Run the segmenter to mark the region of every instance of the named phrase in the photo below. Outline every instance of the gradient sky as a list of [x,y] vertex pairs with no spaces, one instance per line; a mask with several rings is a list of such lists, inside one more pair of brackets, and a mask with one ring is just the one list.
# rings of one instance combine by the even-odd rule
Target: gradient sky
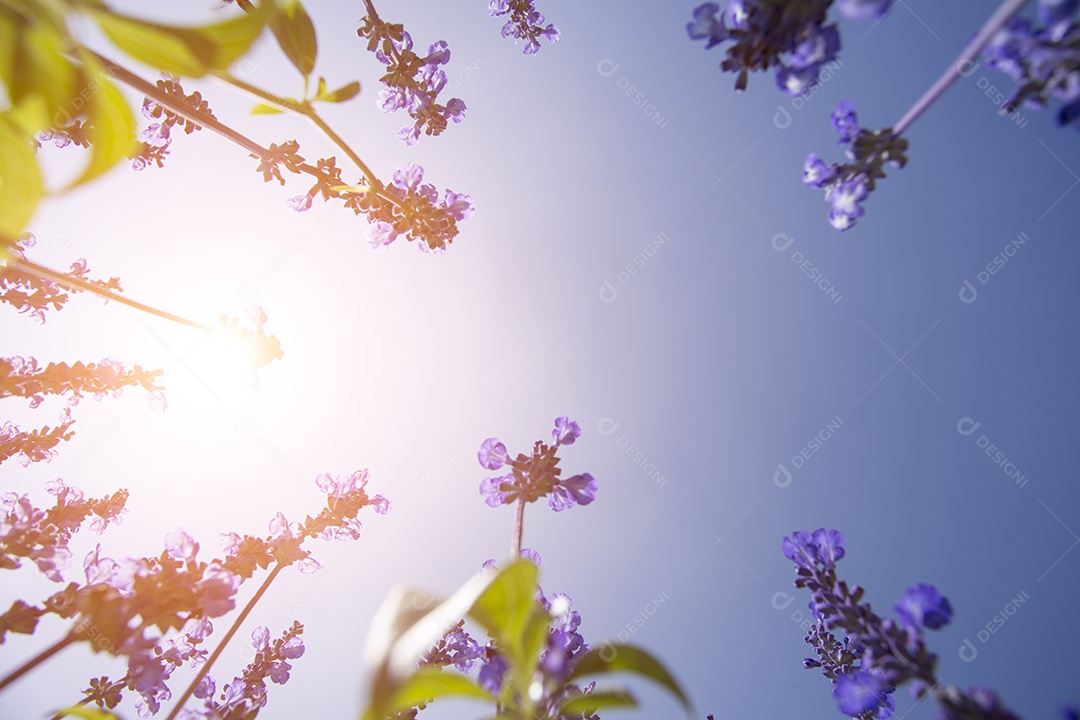
[[[755,75],[742,95],[718,68],[723,54],[685,36],[694,3],[551,0],[540,5],[563,39],[527,58],[486,14],[484,2],[380,1],[381,16],[405,24],[418,46],[449,42],[451,90],[469,106],[464,122],[409,149],[393,138],[404,116],[384,116],[375,106],[381,67],[355,35],[360,3],[310,2],[322,49],[316,70],[334,86],[359,78],[363,94],[325,114],[380,177],[413,160],[438,187],[472,194],[478,209],[446,254],[432,257],[398,242],[381,255],[370,251],[364,222],[336,204],[297,214],[284,204],[308,184],[264,185],[246,153],[208,131],[176,138],[165,170],[116,169],[104,179],[44,204],[30,226],[40,240],[31,258],[58,269],[84,256],[97,276],[119,276],[128,296],[204,323],[261,302],[286,352],[251,392],[220,379],[199,333],[80,295],[41,327],[9,310],[2,315],[5,352],[67,362],[107,357],[164,370],[169,410],[153,413],[138,392],[75,407],[76,435],[50,464],[4,465],[4,486],[44,502],[43,482],[59,474],[93,496],[130,488],[129,515],[100,539],[108,556],[158,555],[165,531],[185,526],[213,556],[219,532],[264,534],[276,510],[297,521],[322,505],[314,476],[371,468],[370,487],[394,502],[389,517],[370,516],[361,541],[316,548],[327,569],[308,577],[289,571],[276,582],[213,673],[221,686],[252,656],[244,640],[259,623],[276,635],[295,617],[304,623],[307,650],[286,687],[272,686],[265,717],[356,717],[369,679],[359,656],[372,614],[396,583],[448,594],[486,560],[507,554],[513,511],[483,504],[476,449],[494,435],[516,453],[549,436],[555,416],[567,415],[582,424],[582,438],[562,454],[566,473],[591,472],[600,484],[596,503],[557,514],[538,504],[526,513],[525,545],[542,553],[542,587],[571,595],[593,644],[625,634],[663,659],[689,691],[698,714],[720,718],[839,717],[826,678],[802,668],[806,592],[796,592],[780,540],[793,531],[837,527],[848,539],[840,576],[867,589],[867,599],[884,614],[911,584],[931,582],[952,601],[956,619],[927,640],[948,683],[990,685],[1024,718],[1050,718],[1080,695],[1075,649],[1080,645],[1080,490],[1077,485],[1080,223],[1080,137],[1054,125],[1052,113],[1023,109],[1020,120],[999,117],[988,87],[1010,88],[1006,76],[977,67],[910,128],[910,164],[880,183],[856,228],[840,235],[829,226],[822,192],[801,185],[805,154],[841,158],[828,116],[839,100],[855,101],[864,127],[889,127],[930,86],[996,5],[980,0],[901,0],[879,24],[842,22],[840,66],[801,104],[778,92],[772,75]],[[4,693],[4,717],[39,717],[47,702],[74,702],[90,676],[123,674],[122,663],[71,648]],[[247,117],[248,102],[220,84],[195,83],[220,117],[264,144],[296,138],[309,159],[332,150],[313,130],[291,118]],[[240,68],[247,80],[284,95],[298,93],[299,80],[266,37]],[[10,637],[0,658],[5,672],[66,631],[63,623],[47,621],[34,637]],[[30,569],[5,575],[4,601],[44,598],[55,586]],[[148,17],[195,22],[209,10],[133,1],[115,4]],[[676,717],[678,705],[653,688],[639,687],[644,709],[605,717]],[[34,412],[9,399],[5,416],[23,425],[51,423],[62,405],[53,399]],[[905,689],[897,693],[898,716],[929,719],[930,706],[915,707]],[[72,580],[98,537],[77,535]],[[70,172],[71,151],[48,154],[55,178]],[[432,710],[430,717],[479,717],[458,707]],[[1003,252],[1004,265],[979,279]],[[978,293],[964,303],[965,281]]]

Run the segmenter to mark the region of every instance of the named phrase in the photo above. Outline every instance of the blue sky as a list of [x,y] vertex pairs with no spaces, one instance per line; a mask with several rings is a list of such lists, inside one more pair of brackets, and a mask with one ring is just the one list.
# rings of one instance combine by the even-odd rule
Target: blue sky
[[[999,117],[991,94],[1011,81],[988,68],[975,68],[910,129],[910,164],[881,182],[857,227],[841,235],[829,227],[823,194],[800,183],[805,154],[841,157],[828,116],[839,100],[855,101],[864,127],[889,127],[931,85],[995,6],[989,2],[904,0],[878,25],[841,21],[841,61],[815,94],[796,104],[762,74],[740,95],[718,67],[723,55],[685,37],[693,4],[551,1],[540,6],[563,38],[530,58],[500,33],[483,4],[419,1],[376,5],[385,19],[404,22],[417,44],[449,42],[451,90],[469,105],[464,122],[409,149],[393,138],[403,120],[375,108],[380,67],[355,35],[359,3],[311,3],[321,48],[317,69],[334,86],[359,78],[362,95],[326,115],[382,178],[407,161],[420,162],[435,185],[472,194],[478,210],[445,255],[430,257],[398,242],[381,255],[370,251],[363,221],[335,205],[296,214],[284,205],[307,184],[263,185],[246,153],[207,132],[177,138],[165,170],[114,170],[106,179],[44,204],[30,227],[40,239],[35,260],[59,269],[84,256],[98,275],[119,276],[130,297],[206,323],[260,301],[286,351],[253,393],[217,380],[198,333],[80,296],[40,327],[9,311],[2,319],[8,353],[71,361],[108,357],[164,370],[169,410],[153,414],[137,394],[76,407],[76,436],[51,464],[5,468],[5,488],[42,496],[41,483],[59,473],[89,493],[132,490],[126,521],[101,539],[109,555],[157,555],[167,529],[184,526],[212,553],[218,532],[263,533],[276,510],[298,520],[321,503],[314,476],[371,468],[371,489],[392,498],[392,514],[370,521],[362,540],[317,549],[327,568],[314,576],[284,573],[247,625],[305,622],[307,650],[286,687],[272,687],[266,717],[357,716],[368,677],[359,657],[371,615],[395,583],[449,593],[487,559],[507,553],[513,512],[483,505],[476,449],[490,435],[523,452],[564,414],[580,422],[584,435],[562,455],[567,473],[592,472],[600,486],[595,504],[556,515],[540,505],[527,512],[524,544],[541,552],[543,588],[571,595],[592,643],[624,633],[662,658],[688,689],[700,717],[838,717],[827,680],[802,667],[806,593],[796,592],[780,540],[791,531],[838,528],[848,537],[841,577],[867,588],[867,599],[884,614],[911,584],[931,582],[953,603],[955,622],[928,638],[946,682],[990,685],[1022,717],[1049,718],[1066,702],[1078,703],[1080,491],[1076,482],[1078,307],[1080,143],[1047,113],[1024,109],[1019,120]],[[73,701],[90,676],[117,672],[121,665],[71,648],[4,695],[11,717],[36,717],[46,682]],[[247,117],[248,102],[221,85],[189,83],[205,92],[218,115],[265,144],[295,137],[310,158],[331,148],[309,128],[289,118]],[[264,40],[244,67],[248,80],[287,95],[300,85],[274,46]],[[8,641],[0,663],[11,668],[65,630],[59,623]],[[27,571],[5,577],[5,599],[45,596],[51,584]],[[123,3],[145,15],[189,22],[209,15],[160,3]],[[643,686],[644,710],[610,717],[675,716],[672,700]],[[60,404],[29,411],[10,400],[9,418],[24,423],[50,421]],[[224,682],[251,656],[238,642],[213,673]],[[900,691],[898,715],[932,717]],[[77,537],[76,560],[97,540]]]

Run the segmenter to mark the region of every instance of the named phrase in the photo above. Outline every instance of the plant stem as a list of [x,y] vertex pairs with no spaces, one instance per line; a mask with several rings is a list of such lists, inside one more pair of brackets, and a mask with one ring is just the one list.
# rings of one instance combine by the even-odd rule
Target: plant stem
[[928,91],[905,114],[892,129],[893,135],[899,136],[944,93],[949,86],[968,69],[980,52],[1008,20],[1014,14],[1025,4],[1026,0],[1005,0],[988,20],[955,60]]
[[55,271],[22,258],[15,258],[11,263],[15,268],[28,274],[72,288],[87,291],[147,313],[193,328],[209,332],[213,328],[152,307],[105,289],[85,280]]
[[519,498],[518,504],[516,510],[516,516],[512,538],[511,561],[517,560],[520,556],[523,533],[523,525],[525,506],[526,504],[524,498]]
[[[273,160],[276,154],[246,136],[221,122],[202,113],[196,111],[181,98],[170,97],[159,88],[132,72],[94,51],[87,49],[105,68],[113,76],[152,99],[156,103],[202,127],[206,127],[247,150],[253,155],[264,160]],[[367,169],[365,174],[372,183],[372,189],[382,199],[395,205],[400,205],[400,200],[388,193],[384,193],[382,183]],[[319,180],[323,179],[322,173],[315,167],[305,162],[295,166],[298,170]],[[361,163],[361,169],[367,168]]]
[[27,661],[15,670],[10,673],[0,681],[0,692],[2,690],[41,663],[47,660],[55,654],[75,641],[76,637],[74,633],[69,633],[58,641]]
[[271,583],[285,566],[278,563],[271,571],[253,596],[248,602],[233,623],[218,646],[202,666],[199,672],[186,689],[168,716],[166,720],[174,720],[182,707],[214,663],[219,657],[227,645],[251,611],[264,594]]
[[212,75],[228,84],[240,89],[265,102],[285,110],[294,112],[306,118],[330,139],[360,170],[372,185],[377,187],[380,183],[375,175],[349,145],[331,128],[322,119],[308,102],[299,103],[285,98],[281,98],[275,95],[250,84],[224,71],[214,71]]
[[214,131],[263,159],[272,157],[270,151],[251,140],[241,133],[216,120],[196,111],[181,98],[170,97],[155,85],[100,54],[94,51],[87,49],[105,68],[110,74],[150,98],[156,103],[163,106],[190,121]]

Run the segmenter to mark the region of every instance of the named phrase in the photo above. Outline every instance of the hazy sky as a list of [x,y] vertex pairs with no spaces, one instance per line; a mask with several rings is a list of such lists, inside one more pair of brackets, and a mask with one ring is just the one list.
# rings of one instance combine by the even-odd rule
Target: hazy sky
[[[742,95],[718,68],[723,53],[686,38],[693,3],[550,1],[540,7],[562,30],[561,42],[525,57],[485,12],[485,2],[380,1],[383,18],[404,23],[418,46],[449,42],[451,90],[469,106],[464,122],[409,149],[393,137],[404,116],[384,116],[375,106],[381,67],[355,35],[361,3],[311,2],[322,48],[317,69],[333,87],[358,78],[362,95],[326,115],[380,177],[413,160],[438,187],[472,194],[478,210],[445,255],[429,257],[399,241],[381,255],[370,251],[364,222],[336,204],[297,214],[284,205],[308,183],[264,184],[245,152],[206,131],[175,139],[165,170],[115,169],[106,179],[45,203],[33,221],[37,261],[59,269],[84,256],[97,276],[119,276],[128,296],[205,323],[261,302],[287,354],[263,372],[257,392],[218,379],[200,333],[81,296],[43,325],[3,312],[4,354],[70,361],[109,358],[164,370],[169,410],[155,414],[138,392],[75,408],[76,434],[51,464],[4,465],[4,486],[44,502],[43,481],[60,474],[92,495],[128,487],[130,513],[101,539],[107,555],[158,555],[167,530],[185,526],[213,557],[219,532],[262,534],[278,509],[297,521],[323,504],[314,476],[371,468],[370,488],[393,500],[390,516],[371,520],[361,541],[316,548],[328,568],[313,576],[284,572],[213,672],[221,686],[252,656],[244,639],[260,623],[277,635],[294,617],[304,623],[307,650],[286,687],[272,686],[265,717],[356,717],[369,677],[358,656],[373,612],[396,583],[449,593],[487,559],[507,554],[513,511],[483,504],[476,450],[489,435],[525,452],[565,414],[582,424],[582,438],[563,453],[565,473],[591,472],[600,484],[596,503],[555,515],[542,504],[528,508],[524,544],[542,553],[542,587],[571,595],[590,643],[623,635],[661,656],[689,691],[698,712],[724,718],[839,717],[826,679],[803,666],[807,593],[795,591],[780,540],[794,530],[840,529],[849,549],[839,569],[884,614],[911,584],[931,582],[953,603],[955,622],[927,639],[947,682],[992,685],[1015,712],[1029,718],[1052,718],[1064,702],[1078,703],[1080,491],[1077,486],[1078,312],[1080,137],[1054,125],[1052,113],[1023,109],[1018,119],[999,117],[992,96],[1012,81],[982,66],[960,81],[910,129],[910,165],[880,183],[856,228],[840,235],[829,226],[823,194],[800,183],[806,153],[841,159],[828,116],[839,100],[853,100],[865,127],[889,127],[930,86],[996,5],[981,1],[904,0],[879,24],[842,22],[840,62],[813,96],[796,101],[778,92],[772,75],[755,75]],[[43,696],[73,703],[91,676],[123,674],[122,663],[71,648],[3,694],[4,716],[39,717]],[[250,103],[217,83],[188,84],[205,92],[218,116],[264,144],[296,138],[309,159],[332,151],[328,143],[296,119],[246,116]],[[265,37],[242,69],[248,80],[283,94],[299,93],[299,79]],[[33,637],[9,637],[0,662],[12,668],[67,629],[53,618]],[[4,601],[44,598],[54,585],[29,570],[5,575]],[[31,412],[18,400],[5,401],[6,417],[34,427],[55,420],[56,399]],[[149,17],[194,21],[210,14],[164,3],[122,3]],[[676,717],[674,701],[643,687],[644,710],[605,717]],[[81,582],[81,559],[99,538],[80,532],[70,577]],[[897,693],[899,716],[913,706],[905,689]],[[72,154],[49,153],[59,173]],[[904,717],[930,718],[922,705]]]

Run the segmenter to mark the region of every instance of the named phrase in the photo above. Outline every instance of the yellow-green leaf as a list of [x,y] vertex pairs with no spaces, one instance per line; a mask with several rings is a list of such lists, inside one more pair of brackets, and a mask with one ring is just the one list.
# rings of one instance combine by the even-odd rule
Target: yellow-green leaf
[[360,82],[353,81],[327,94],[318,97],[315,99],[327,102],[338,103],[346,101],[356,96],[360,91]]
[[262,31],[272,6],[265,2],[260,4],[254,13],[246,13],[226,21],[199,27],[178,27],[147,22],[101,8],[93,10],[93,16],[110,40],[132,57],[150,66],[175,74],[192,77],[200,77],[212,70],[224,70],[247,51]]
[[85,170],[71,187],[79,185],[104,173],[130,154],[135,141],[135,119],[123,95],[92,56],[85,53],[86,69],[90,75],[84,91],[89,94],[89,116],[92,127],[91,158]]
[[306,77],[313,71],[317,54],[317,43],[315,29],[306,11],[298,0],[290,0],[279,6],[270,18],[269,25],[279,45],[292,64]]
[[30,138],[20,132],[10,120],[6,112],[0,115],[0,235],[12,238],[19,236],[33,215],[37,205],[44,193],[44,182]]
[[612,708],[630,708],[637,707],[637,701],[629,692],[622,690],[605,690],[601,691],[594,691],[587,694],[574,695],[560,703],[558,715],[571,717],[580,715],[589,716],[595,715],[597,711]]
[[55,713],[57,717],[76,717],[85,720],[119,720],[119,716],[107,711],[87,706],[73,706]]
[[17,123],[27,132],[32,133],[66,121],[78,114],[85,101],[77,93],[78,70],[64,54],[64,36],[53,24],[45,19],[32,18],[27,20],[0,6],[0,79],[5,85],[12,109],[18,110]]
[[283,112],[281,109],[265,103],[258,103],[251,110],[251,114],[255,115],[264,114],[278,114]]
[[446,697],[461,697],[493,702],[495,698],[467,676],[451,672],[443,672],[433,669],[421,669],[411,676],[399,687],[387,709],[391,713],[409,709],[420,704]]
[[689,714],[691,709],[689,700],[677,682],[660,662],[647,652],[634,646],[619,644],[605,644],[590,650],[580,658],[569,678],[572,679],[590,675],[620,672],[629,672],[645,677],[658,683],[678,698],[680,702]]

